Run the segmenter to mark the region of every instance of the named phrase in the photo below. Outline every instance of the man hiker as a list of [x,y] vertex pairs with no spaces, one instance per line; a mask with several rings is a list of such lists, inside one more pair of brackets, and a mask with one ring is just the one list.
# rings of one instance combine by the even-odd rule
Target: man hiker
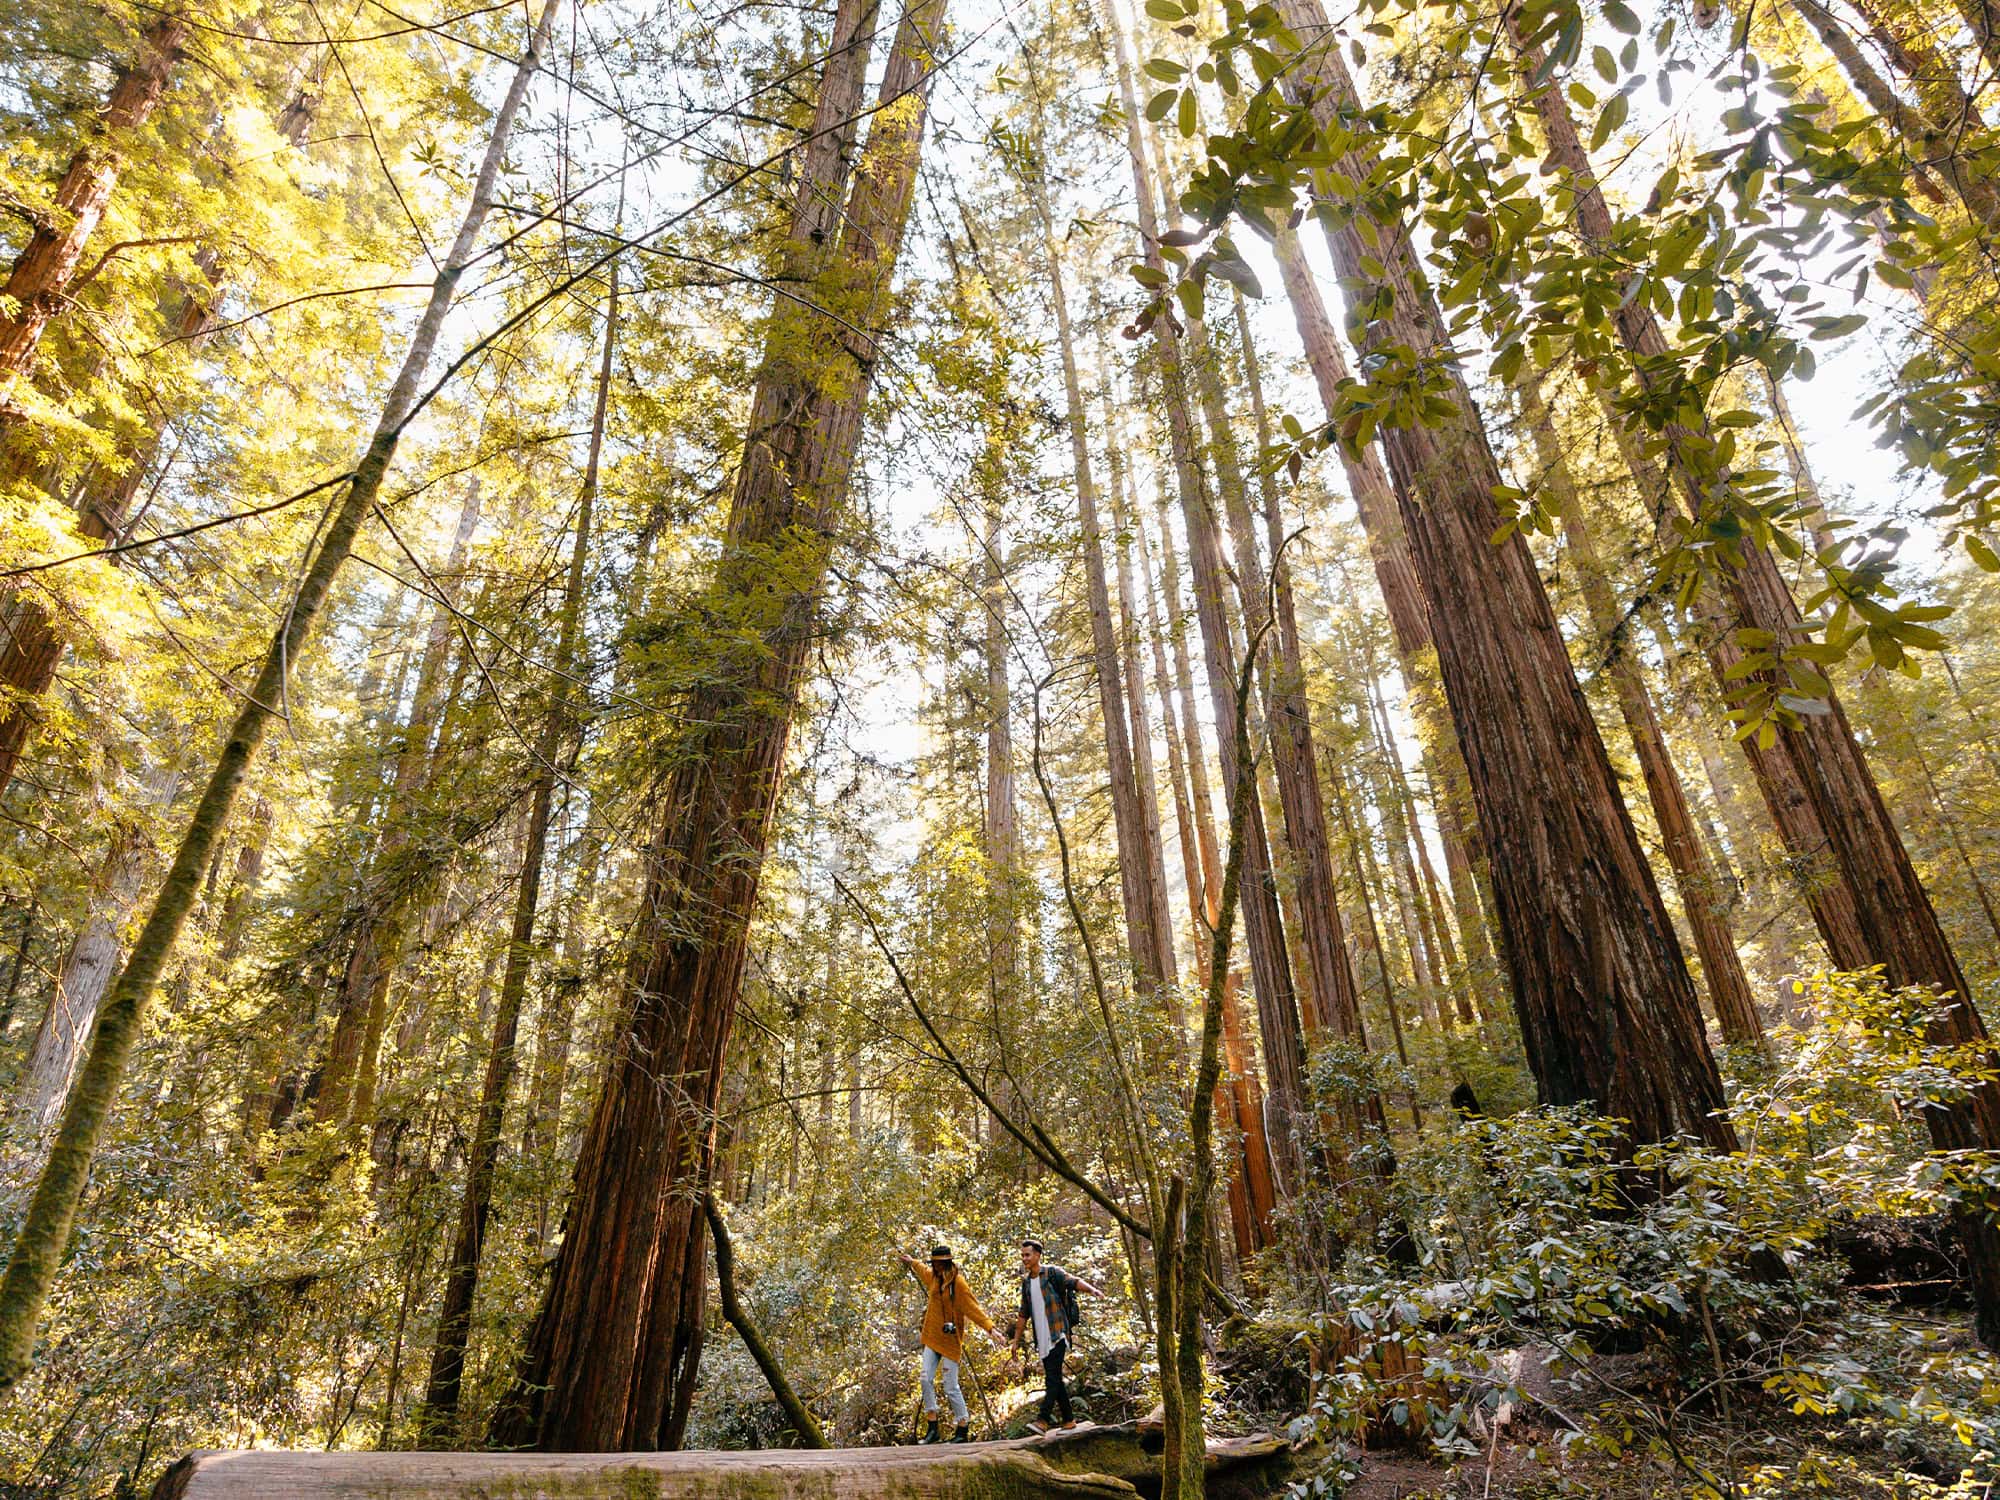
[[921,1386],[927,1427],[920,1443],[932,1445],[941,1441],[936,1375],[942,1368],[944,1392],[952,1407],[955,1429],[949,1443],[969,1443],[969,1415],[958,1377],[963,1355],[963,1329],[967,1320],[985,1330],[998,1348],[1006,1345],[969,1286],[962,1282],[948,1246],[936,1244],[931,1251],[928,1270],[915,1258],[903,1254],[898,1257],[927,1289],[927,1302],[922,1328]]
[[1044,1247],[1040,1239],[1028,1238],[1021,1243],[1022,1280],[1015,1343],[1017,1349],[1025,1336],[1031,1335],[1045,1377],[1045,1391],[1039,1408],[1040,1420],[1029,1425],[1037,1433],[1045,1432],[1059,1415],[1061,1428],[1068,1429],[1076,1425],[1069,1394],[1064,1383],[1063,1368],[1071,1331],[1077,1322],[1076,1291],[1081,1290],[1095,1296],[1105,1295],[1100,1289],[1043,1260]]

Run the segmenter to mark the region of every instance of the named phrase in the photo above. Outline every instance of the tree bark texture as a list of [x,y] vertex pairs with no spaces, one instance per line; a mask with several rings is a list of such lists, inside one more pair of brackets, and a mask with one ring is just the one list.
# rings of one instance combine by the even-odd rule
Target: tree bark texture
[[[1733,1133],[1718,1115],[1724,1096],[1680,949],[1525,543],[1518,532],[1496,546],[1499,470],[1476,407],[1454,363],[1441,366],[1451,410],[1436,426],[1392,426],[1381,434],[1415,564],[1422,581],[1445,688],[1468,767],[1492,872],[1517,1014],[1540,1093],[1547,1103],[1591,1102],[1642,1141],[1689,1134],[1720,1148],[1734,1145]],[[1401,222],[1377,222],[1373,238],[1360,233],[1352,205],[1328,197],[1328,235],[1336,269],[1364,308],[1362,350],[1401,348],[1434,360],[1449,349],[1443,319]],[[1281,0],[1280,15],[1303,44],[1294,75],[1323,129],[1346,146],[1340,168],[1356,181],[1368,181],[1373,164],[1344,117],[1359,108],[1356,92],[1319,0]]]
[[1619,637],[1623,615],[1610,585],[1542,394],[1532,388],[1523,395],[1542,484],[1552,488],[1567,544],[1576,559],[1576,574],[1599,653],[1607,653],[1605,666],[1640,769],[1702,967],[1703,978],[1724,1037],[1733,1043],[1765,1046],[1762,1023],[1729,926],[1726,900],[1718,877],[1706,858],[1677,769],[1673,764],[1639,663]]
[[[569,1451],[675,1448],[683,1435],[700,1357],[706,1242],[698,1198],[712,1159],[714,1113],[785,749],[857,451],[899,248],[913,190],[943,12],[941,0],[920,0],[902,15],[835,249],[811,238],[814,212],[841,187],[837,152],[802,188],[789,260],[841,321],[781,298],[776,305],[708,610],[731,626],[685,708],[686,732],[672,742],[626,980],[628,1016],[583,1144],[561,1247],[511,1393],[494,1419],[493,1438],[502,1445]],[[833,131],[856,114],[865,53],[835,44],[822,80],[814,131]],[[851,34],[846,6],[835,16],[835,35]]]
[[[1495,962],[1479,881],[1475,814],[1456,732],[1436,685],[1435,649],[1421,584],[1411,559],[1394,492],[1375,445],[1350,452],[1344,445],[1341,453],[1349,490],[1356,504],[1413,709],[1425,733],[1425,757],[1434,785],[1453,898],[1469,961],[1481,975],[1493,973]],[[1329,418],[1338,408],[1341,387],[1350,375],[1333,324],[1295,234],[1288,229],[1279,235],[1275,248],[1286,293],[1314,382]]]

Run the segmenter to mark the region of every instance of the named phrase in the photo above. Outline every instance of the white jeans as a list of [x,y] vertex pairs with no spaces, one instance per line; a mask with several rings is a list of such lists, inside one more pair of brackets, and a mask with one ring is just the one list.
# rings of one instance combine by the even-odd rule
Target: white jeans
[[964,1426],[968,1420],[968,1411],[959,1380],[959,1364],[927,1346],[922,1349],[921,1387],[926,1418],[936,1418],[939,1409],[935,1381],[936,1372],[942,1367],[944,1393],[950,1402],[955,1422]]

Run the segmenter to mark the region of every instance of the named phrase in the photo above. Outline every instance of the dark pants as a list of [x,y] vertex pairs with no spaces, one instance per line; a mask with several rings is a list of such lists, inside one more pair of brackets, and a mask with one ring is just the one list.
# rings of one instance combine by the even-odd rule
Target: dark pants
[[1040,1407],[1040,1418],[1045,1423],[1055,1420],[1067,1423],[1074,1417],[1071,1402],[1064,1380],[1063,1365],[1067,1352],[1067,1339],[1057,1343],[1042,1363],[1045,1379],[1045,1391]]

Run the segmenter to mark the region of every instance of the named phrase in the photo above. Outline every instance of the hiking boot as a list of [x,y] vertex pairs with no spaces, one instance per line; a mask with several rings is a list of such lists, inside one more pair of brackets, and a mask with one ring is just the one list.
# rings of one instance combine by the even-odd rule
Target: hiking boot
[[941,1442],[940,1433],[940,1424],[938,1419],[934,1418],[928,1421],[924,1435],[919,1440],[919,1445],[937,1444]]
[[1050,1429],[1046,1422],[1038,1420],[1031,1420],[1027,1425],[1030,1432],[1036,1436],[1045,1435]]
[[964,1444],[972,1442],[969,1436],[969,1424],[961,1424],[956,1427],[951,1438],[946,1441],[955,1444]]

